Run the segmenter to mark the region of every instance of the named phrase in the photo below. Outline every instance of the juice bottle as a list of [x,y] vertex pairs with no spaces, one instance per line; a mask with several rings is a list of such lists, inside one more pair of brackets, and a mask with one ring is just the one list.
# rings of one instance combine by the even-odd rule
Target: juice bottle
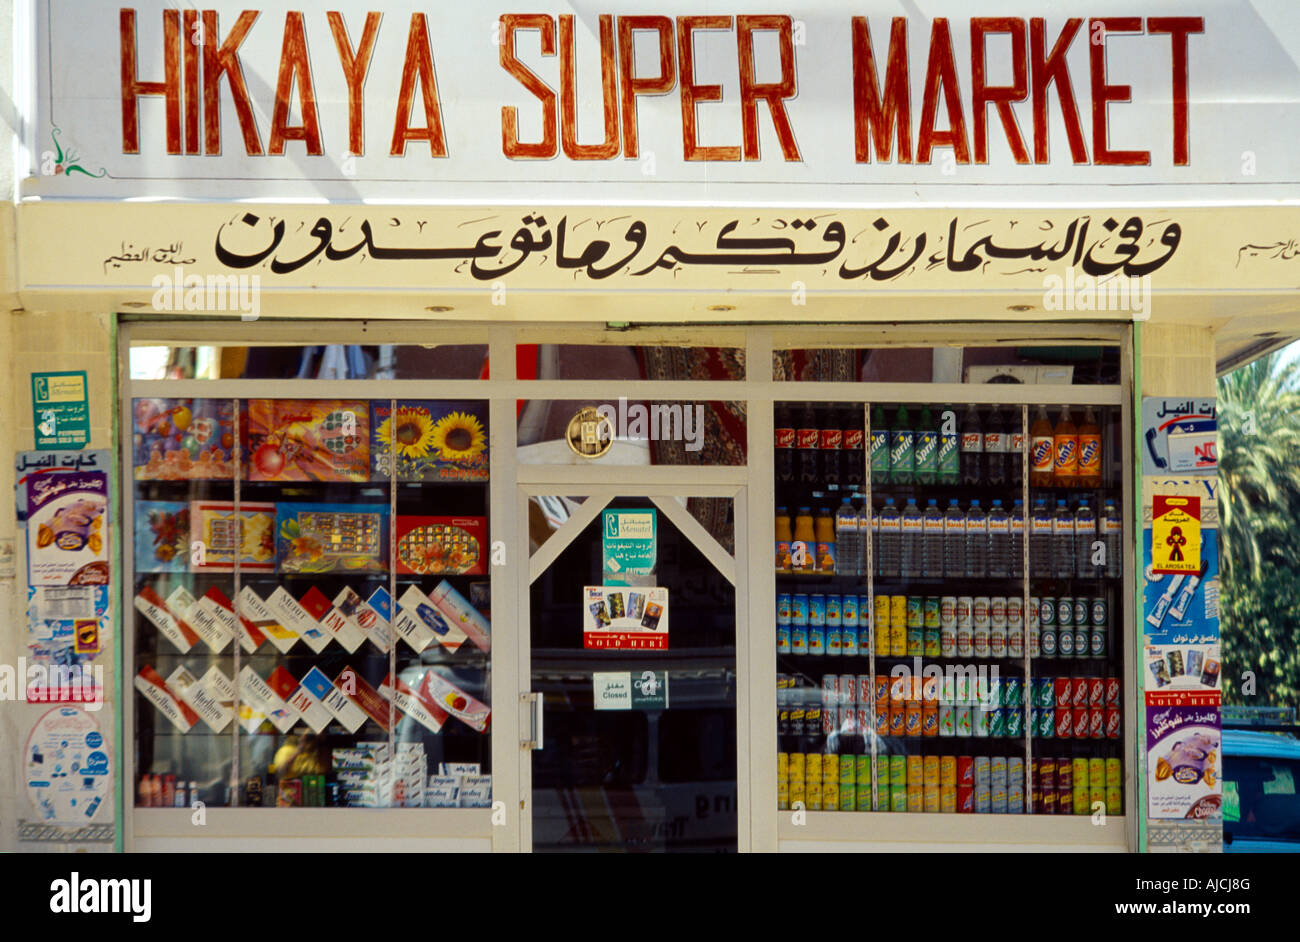
[[1092,409],[1088,407],[1078,430],[1078,486],[1085,488],[1095,488],[1100,486],[1102,454],[1101,433]]
[[1031,462],[1030,473],[1030,485],[1036,487],[1045,487],[1053,485],[1054,442],[1053,429],[1044,406],[1040,404],[1030,430],[1030,458]]
[[1077,429],[1071,419],[1069,409],[1065,407],[1053,432],[1054,450],[1053,478],[1056,485],[1063,487],[1076,487],[1078,482],[1078,462],[1079,438]]
[[836,569],[836,548],[834,524],[834,517],[828,508],[821,508],[818,512],[815,524],[816,558],[815,571],[826,573],[834,573]]
[[810,507],[799,507],[795,520],[792,548],[792,571],[810,573],[815,571],[816,552],[813,520]]
[[786,507],[777,507],[775,521],[775,545],[776,553],[775,558],[777,571],[787,573],[791,571],[792,567],[791,544],[793,539],[790,516]]

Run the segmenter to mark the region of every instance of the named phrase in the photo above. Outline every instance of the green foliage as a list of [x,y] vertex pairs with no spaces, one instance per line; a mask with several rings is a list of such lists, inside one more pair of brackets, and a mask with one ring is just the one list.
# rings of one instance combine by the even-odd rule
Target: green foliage
[[[1300,697],[1300,369],[1275,352],[1219,379],[1218,386],[1221,582],[1220,608],[1226,701],[1256,705],[1296,705]],[[1241,676],[1244,671],[1255,672],[1256,695],[1241,697]]]

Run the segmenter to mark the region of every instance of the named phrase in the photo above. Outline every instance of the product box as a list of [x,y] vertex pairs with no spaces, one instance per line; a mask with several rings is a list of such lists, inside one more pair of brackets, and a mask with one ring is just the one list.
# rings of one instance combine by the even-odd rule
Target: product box
[[457,627],[481,650],[486,653],[490,650],[490,625],[487,619],[476,609],[446,580],[442,580],[439,584],[427,597],[436,606],[449,623]]
[[276,506],[272,503],[241,502],[238,523],[233,502],[195,500],[189,504],[189,541],[202,545],[202,555],[191,562],[193,571],[233,572],[237,548],[241,571],[274,571],[276,555]]
[[456,574],[484,574],[486,570],[486,555],[488,551],[486,517],[448,517],[399,515],[396,519],[397,547],[397,573],[421,575]]
[[489,477],[489,440],[486,402],[454,401],[398,400],[394,416],[389,401],[377,400],[371,403],[371,439],[372,479],[388,480],[396,463],[396,479],[406,481],[487,481]]
[[368,481],[370,476],[369,443],[370,416],[368,403],[361,400],[288,400],[253,399],[248,401],[241,428],[244,434],[245,453],[248,457],[247,472],[249,481]]
[[387,572],[387,537],[388,507],[384,505],[278,503],[276,508],[277,557],[280,573]]
[[425,792],[426,806],[444,808],[457,807],[461,777],[456,775],[446,776],[430,776]]
[[137,573],[152,572],[185,572],[189,569],[191,540],[190,503],[181,501],[137,501],[134,505],[134,568]]
[[463,775],[460,780],[459,801],[459,806],[481,808],[491,806],[491,787],[492,779],[490,775]]
[[230,399],[181,399],[139,398],[134,400],[132,425],[134,477],[138,480],[233,480],[235,469],[232,458],[234,442],[234,407]]

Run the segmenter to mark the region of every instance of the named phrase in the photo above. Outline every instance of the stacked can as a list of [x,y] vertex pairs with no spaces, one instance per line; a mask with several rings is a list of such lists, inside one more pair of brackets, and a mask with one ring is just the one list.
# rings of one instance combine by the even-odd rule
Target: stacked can
[[1014,739],[1021,738],[1024,734],[1024,711],[1025,691],[1023,679],[1018,676],[1008,676],[1001,681],[1001,698],[1003,715],[1002,730],[1004,736]]
[[1118,678],[1107,676],[1104,680],[1104,718],[1105,736],[1109,739],[1119,739],[1122,734],[1122,719],[1120,705],[1120,683]]
[[784,752],[778,752],[777,759],[777,790],[778,810],[788,810],[790,805],[789,790],[789,755]]
[[957,756],[955,760],[956,790],[956,813],[974,813],[974,788],[975,784],[974,767],[974,757],[968,756]]
[[990,778],[991,782],[990,797],[990,812],[996,814],[1007,814],[1007,805],[1008,775],[1007,760],[1005,756],[991,756],[990,761]]
[[873,619],[875,614],[874,599],[869,595],[863,594],[858,596],[856,601],[858,620],[858,651],[861,656],[870,656],[873,650],[872,645],[874,636],[873,629]]
[[1031,762],[1031,791],[1030,795],[1032,814],[1051,814],[1055,812],[1056,798],[1055,773],[1055,759],[1036,756]]
[[840,601],[841,631],[841,648],[844,656],[855,656],[859,654],[860,650],[858,606],[858,597],[854,594],[849,594],[841,597]]
[[1007,624],[1007,656],[1016,659],[1023,658],[1025,652],[1024,599],[1020,596],[1009,596],[1007,600],[1006,610]]
[[856,810],[862,812],[872,811],[871,755],[867,754],[860,754],[854,757],[854,763],[856,787]]
[[990,597],[973,597],[972,602],[972,635],[973,653],[975,657],[990,657]]
[[1007,812],[1013,814],[1025,814],[1025,787],[1024,760],[1017,756],[1007,757]]
[[802,802],[806,808],[806,788],[805,753],[790,753],[787,760],[789,801],[791,808]]
[[961,657],[970,657],[974,655],[973,638],[973,597],[963,596],[956,599],[956,611],[955,624],[957,651],[957,655]]
[[1106,788],[1105,783],[1105,758],[1094,757],[1087,760],[1088,790],[1088,805],[1090,810],[1100,804],[1104,809]]
[[1078,659],[1084,659],[1089,657],[1090,637],[1090,621],[1091,599],[1084,597],[1075,597],[1073,601],[1074,657]]
[[1008,640],[1008,616],[1007,612],[1008,598],[1003,596],[994,596],[989,599],[989,655],[994,658],[1003,658],[1007,656]]
[[955,686],[953,676],[946,675],[940,682],[940,695],[938,705],[938,735],[945,738],[954,737],[956,733],[956,709],[954,692]]
[[957,597],[940,597],[940,656],[947,657],[954,657],[958,655],[957,638]]
[[826,635],[826,655],[831,656],[841,656],[843,652],[842,643],[841,597],[837,594],[830,594],[826,596],[825,609]]
[[1058,656],[1058,642],[1056,600],[1050,597],[1041,597],[1039,601],[1039,615],[1040,653],[1043,658],[1054,658]]
[[1086,815],[1090,813],[1089,802],[1089,762],[1087,758],[1078,757],[1071,759],[1073,788],[1072,797],[1072,812],[1076,815]]
[[939,657],[942,649],[941,636],[941,600],[937,597],[925,597],[923,604],[923,654],[927,657]]
[[872,606],[874,617],[874,651],[877,656],[888,656],[892,626],[892,609],[890,597],[886,595],[875,595]]
[[939,761],[939,800],[941,813],[955,813],[957,805],[957,758],[953,756],[940,756]]
[[1029,657],[1036,659],[1042,656],[1041,647],[1040,614],[1040,597],[1029,597],[1029,607],[1025,613],[1026,643],[1028,647]]
[[906,656],[908,645],[908,599],[904,596],[889,596],[889,608],[890,626],[887,655],[897,657]]
[[1104,777],[1106,811],[1108,815],[1118,815],[1122,813],[1122,785],[1123,781],[1121,760],[1117,758],[1107,758],[1105,762]]
[[1092,600],[1090,611],[1089,656],[1093,658],[1104,658],[1107,652],[1108,610],[1107,599],[1095,596]]
[[906,598],[906,656],[913,657],[922,656],[924,652],[924,598],[914,596]]
[[855,756],[846,754],[839,758],[838,769],[839,811],[850,812],[857,810],[857,791],[856,760]]
[[889,773],[889,811],[896,813],[906,812],[908,807],[907,786],[907,764],[905,756],[893,755],[889,757],[888,769]]
[[823,775],[821,753],[805,753],[804,757],[805,775],[805,808],[810,811],[820,811],[822,806],[822,773]]
[[1054,608],[1056,616],[1057,634],[1057,656],[1066,659],[1074,657],[1074,643],[1075,637],[1073,628],[1074,608],[1074,597],[1063,596],[1054,599]]
[[826,606],[826,598],[824,594],[810,594],[809,598],[808,619],[808,655],[826,655],[826,629],[825,624]]
[[990,756],[975,756],[973,766],[974,788],[974,812],[984,814],[991,812],[992,777]]
[[829,811],[837,811],[839,807],[839,756],[834,753],[826,753],[821,756],[822,762],[822,810]]
[[792,601],[790,593],[779,593],[777,603],[777,654],[791,654],[791,635]]
[[923,758],[922,778],[923,790],[923,805],[922,810],[927,813],[940,813],[940,761],[938,755],[928,755]]
[[791,653],[797,655],[806,655],[808,651],[808,616],[809,598],[807,594],[798,593],[791,595]]

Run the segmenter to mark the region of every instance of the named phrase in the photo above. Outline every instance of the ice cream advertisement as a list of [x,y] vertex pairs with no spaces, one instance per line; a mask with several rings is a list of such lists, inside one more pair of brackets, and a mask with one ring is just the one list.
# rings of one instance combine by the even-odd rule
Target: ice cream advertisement
[[29,477],[27,495],[28,583],[35,586],[107,585],[109,543],[107,513],[107,475],[103,472],[72,472],[60,474],[40,475]]
[[1148,692],[1146,699],[1148,817],[1154,820],[1215,820],[1221,818],[1222,790],[1221,781],[1222,767],[1218,692],[1199,694],[1181,693],[1165,694]]

